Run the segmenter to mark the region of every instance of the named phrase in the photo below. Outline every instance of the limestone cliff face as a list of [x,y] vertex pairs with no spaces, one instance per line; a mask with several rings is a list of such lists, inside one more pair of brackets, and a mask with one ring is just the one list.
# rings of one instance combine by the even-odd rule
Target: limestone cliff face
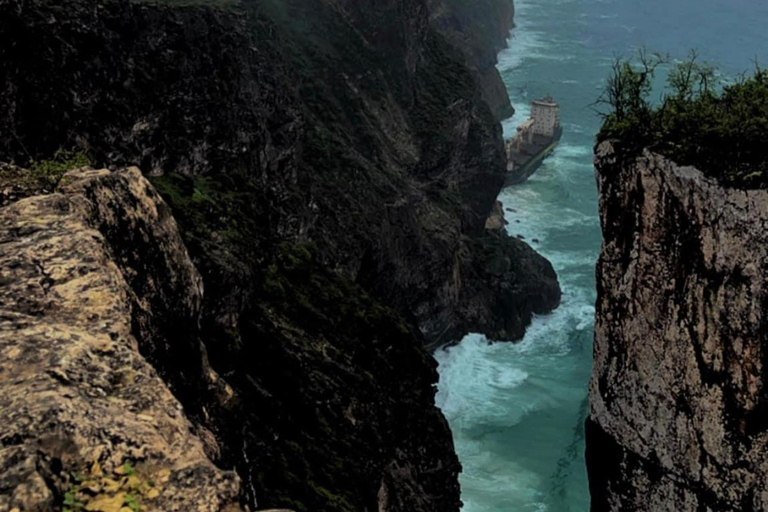
[[[222,362],[223,348],[205,326],[203,281],[189,258],[168,206],[136,168],[115,172],[84,169],[66,173],[55,193],[18,199],[0,209],[0,268],[3,286],[0,292],[0,404],[5,416],[0,428],[0,510],[60,510],[67,494],[84,487],[91,500],[120,500],[121,493],[139,495],[144,510],[235,511],[244,502],[255,507],[272,504],[297,510],[446,510],[458,507],[457,463],[447,424],[434,404],[435,364],[399,317],[332,272],[316,269],[309,251],[287,247],[273,263],[272,280],[259,290],[271,304],[254,311],[245,328],[256,339]],[[131,464],[143,481],[156,482],[151,490],[124,481],[122,465]],[[209,363],[206,346],[211,350],[219,375]],[[324,300],[336,305],[319,309]]]
[[[136,294],[132,331],[147,358],[175,394],[217,465],[235,469],[243,482],[240,498],[252,508],[277,507],[305,511],[439,512],[459,509],[458,464],[447,423],[434,404],[436,365],[425,347],[454,340],[469,331],[480,331],[495,339],[520,338],[533,313],[544,313],[559,304],[560,291],[551,265],[523,242],[484,228],[505,177],[502,134],[465,50],[457,46],[430,14],[437,4],[423,0],[362,1],[330,0],[148,2],[127,0],[46,2],[0,0],[0,35],[15,44],[0,45],[0,161],[47,160],[58,148],[79,149],[97,165],[115,169],[137,164],[169,205],[205,289],[198,319],[164,323],[175,306],[173,293],[145,296],[163,277],[164,260],[154,252],[135,253],[146,244],[140,225],[105,231],[117,259],[136,269],[123,275]],[[487,65],[512,14],[499,0],[506,21],[494,25],[490,39],[472,38]],[[17,200],[30,190],[0,183],[0,201]],[[462,31],[483,32],[471,17],[462,15]],[[107,207],[93,213],[93,225],[114,216]],[[205,378],[209,366],[219,378]]]
[[598,147],[596,161],[604,244],[597,271],[598,285],[594,370],[591,386],[591,413],[587,423],[587,454],[593,512],[624,511],[768,511],[768,434],[766,418],[766,336],[768,332],[767,233],[768,193],[764,192],[724,189],[694,168],[679,166],[650,152],[630,161],[621,161],[608,141]]
[[[218,469],[208,456],[216,450],[210,434],[192,424],[166,382],[178,382],[182,371],[191,379],[214,383],[218,376],[204,365],[194,333],[202,303],[202,280],[191,263],[169,210],[136,168],[118,172],[83,170],[70,172],[58,193],[27,198],[0,209],[0,411],[0,510],[42,511],[61,510],[63,495],[75,485],[71,474],[88,474],[94,500],[108,495],[99,482],[101,474],[109,475],[130,463],[144,480],[156,480],[158,496],[133,490],[142,502],[142,511],[239,511],[240,480],[234,472]],[[184,364],[183,360],[196,360],[196,368]],[[176,364],[168,366],[169,358],[177,358]]]

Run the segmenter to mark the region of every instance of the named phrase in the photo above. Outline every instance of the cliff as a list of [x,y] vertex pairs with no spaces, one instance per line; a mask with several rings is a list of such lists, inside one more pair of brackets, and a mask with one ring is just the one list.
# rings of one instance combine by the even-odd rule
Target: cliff
[[597,270],[598,290],[593,376],[590,389],[591,410],[587,425],[587,457],[593,511],[768,511],[768,496],[765,492],[767,436],[765,410],[766,331],[766,221],[768,217],[768,192],[725,188],[693,167],[680,167],[669,160],[647,151],[637,158],[622,158],[609,141],[597,148],[596,162],[604,243]]
[[475,72],[483,99],[490,107],[497,120],[502,120],[511,117],[514,113],[506,88],[496,67],[498,53],[506,47],[510,31],[514,25],[514,3],[508,0],[486,0],[478,1],[456,0],[431,0],[429,3],[431,24],[455,46],[463,51],[469,68]]
[[[501,340],[520,338],[533,313],[544,313],[559,304],[560,292],[552,266],[523,242],[484,228],[504,179],[505,165],[501,129],[484,98],[479,76],[468,64],[466,49],[452,44],[430,17],[430,6],[422,0],[362,1],[162,2],[69,0],[63,3],[0,0],[0,34],[15,44],[0,46],[0,160],[36,166],[62,148],[83,152],[96,167],[140,166],[169,207],[205,290],[196,320],[175,322],[176,330],[141,321],[131,323],[134,337],[148,340],[142,349],[205,442],[210,460],[222,468],[235,469],[242,481],[239,498],[251,507],[286,507],[301,511],[442,511],[459,509],[458,464],[447,424],[434,403],[436,365],[425,348],[454,340],[471,329]],[[127,231],[127,240],[112,239],[112,252],[138,265],[154,256],[144,239]],[[141,290],[166,278],[158,262],[133,274]],[[161,323],[172,293],[159,302],[139,300],[147,316]],[[3,186],[3,202],[35,193],[34,187]]]
[[[498,315],[493,293],[475,293],[484,283],[473,281],[487,263],[466,242],[484,241],[484,224],[506,176],[501,132],[462,53],[431,25],[429,6],[418,0],[400,0],[390,5],[369,6],[354,2],[319,3],[307,0],[285,2],[191,4],[126,2],[99,4],[72,0],[63,5],[4,1],[0,31],[18,43],[0,49],[6,86],[0,94],[0,160],[22,163],[48,157],[59,148],[82,148],[96,165],[136,165],[150,173],[175,212],[189,247],[203,274],[263,273],[264,254],[283,241],[316,246],[319,259],[409,318],[430,343],[438,344],[478,330],[495,339],[511,338],[509,331],[489,329],[472,321],[481,309],[487,317]],[[558,304],[559,291],[548,276],[523,274],[526,288],[536,290],[547,311]],[[513,323],[518,334],[531,318],[524,312],[512,311],[496,323]],[[490,56],[503,43],[499,26],[482,48]],[[255,259],[259,268],[243,268]],[[467,20],[468,30],[481,31]]]
[[[437,510],[458,507],[458,468],[446,422],[434,405],[435,365],[399,317],[332,273],[313,271],[310,253],[289,247],[274,264],[274,282],[260,292],[278,296],[270,311],[261,310],[248,326],[261,336],[241,351],[222,376],[209,365],[205,345],[217,349],[203,325],[204,286],[186,251],[169,208],[136,168],[116,172],[82,169],[65,174],[55,193],[20,199],[0,209],[3,275],[0,386],[0,404],[6,414],[0,432],[4,448],[0,453],[0,505],[10,510],[55,510],[76,496],[81,506],[120,505],[132,494],[146,510],[238,511],[240,502],[329,510],[356,510],[359,506],[388,510]],[[326,297],[337,305],[319,310],[308,298]],[[135,468],[136,480],[126,480],[125,464]],[[305,330],[293,315],[301,316]]]
[[[211,512],[239,510],[240,481],[234,472],[217,469],[206,454],[216,450],[204,443],[212,435],[191,425],[166,381],[181,382],[181,374],[204,381],[218,378],[210,368],[204,368],[199,340],[193,336],[202,305],[202,283],[187,254],[169,211],[136,168],[112,174],[108,171],[81,170],[68,173],[59,193],[27,198],[0,209],[0,276],[0,408],[4,415],[0,427],[0,509],[30,511],[60,510],[68,494],[72,510],[77,500],[89,510],[116,511],[133,497],[147,511],[192,510]],[[134,482],[122,481],[126,464],[135,469]],[[141,244],[117,244],[129,238]]]

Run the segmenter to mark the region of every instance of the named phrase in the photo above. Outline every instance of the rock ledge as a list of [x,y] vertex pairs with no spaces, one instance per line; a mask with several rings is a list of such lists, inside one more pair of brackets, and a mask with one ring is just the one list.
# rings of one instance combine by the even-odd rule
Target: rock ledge
[[220,470],[212,463],[181,406],[157,372],[140,353],[140,342],[133,336],[141,302],[152,302],[154,292],[146,286],[146,296],[138,296],[126,278],[127,260],[117,261],[109,240],[121,222],[141,220],[129,214],[150,216],[142,221],[166,241],[153,250],[178,263],[167,269],[178,274],[168,277],[183,301],[201,301],[201,280],[187,256],[166,206],[136,168],[115,172],[86,169],[69,172],[56,194],[25,198],[0,209],[0,408],[0,511],[54,510],[60,508],[70,473],[83,472],[97,461],[106,473],[128,463],[162,483],[159,496],[142,504],[142,511],[238,511],[239,478],[233,472]]

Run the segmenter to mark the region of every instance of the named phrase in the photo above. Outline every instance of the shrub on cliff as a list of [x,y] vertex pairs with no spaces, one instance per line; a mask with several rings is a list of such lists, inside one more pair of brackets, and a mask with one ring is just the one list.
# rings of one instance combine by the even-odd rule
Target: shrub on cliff
[[38,181],[43,188],[52,190],[59,182],[65,173],[71,170],[88,166],[90,162],[87,156],[82,151],[58,149],[51,158],[42,160],[33,160],[30,167],[31,178]]
[[[645,147],[664,155],[683,165],[693,165],[727,185],[742,188],[768,188],[768,155],[764,148],[768,146],[768,71],[757,66],[752,75],[743,75],[732,83],[724,84],[719,80],[714,68],[699,61],[694,51],[686,61],[667,68],[668,59],[641,51],[639,59],[633,60],[616,59],[603,96],[597,102],[610,108],[602,114],[603,124],[597,140],[617,139],[622,150],[630,154],[636,154]],[[657,104],[650,102],[658,69],[668,69],[667,86]]]
[[32,160],[28,168],[23,168],[10,164],[0,163],[0,207],[23,198],[35,195],[52,193],[56,188],[64,175],[68,171],[90,165],[90,161],[84,153],[77,151],[58,150],[50,158],[41,160]]

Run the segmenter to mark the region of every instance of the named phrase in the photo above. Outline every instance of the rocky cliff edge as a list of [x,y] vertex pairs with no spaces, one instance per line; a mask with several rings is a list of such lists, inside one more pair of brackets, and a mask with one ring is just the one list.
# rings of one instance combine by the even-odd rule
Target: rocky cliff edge
[[[239,479],[234,472],[215,467],[205,452],[215,452],[215,444],[204,440],[212,436],[192,425],[166,383],[142,354],[146,353],[158,360],[170,333],[162,326],[195,326],[202,302],[202,281],[190,261],[169,210],[136,168],[115,172],[84,169],[67,173],[56,194],[24,198],[0,210],[0,405],[0,511],[87,510],[117,512],[135,502],[145,511],[238,511]],[[131,256],[142,256],[142,265],[163,262],[162,273],[144,274]],[[114,242],[128,230],[145,243],[117,248]],[[180,351],[201,351],[192,338]],[[216,381],[217,377],[209,370],[199,378]],[[154,345],[147,344],[149,331],[154,332]],[[174,307],[158,307],[163,302]]]
[[[183,406],[211,460],[223,467],[235,467],[242,481],[242,499],[250,505],[317,512],[402,511],[440,512],[459,509],[458,463],[447,423],[434,404],[436,364],[424,347],[454,341],[467,332],[482,332],[495,340],[520,338],[533,313],[555,308],[561,295],[551,266],[523,242],[485,231],[485,223],[505,179],[503,137],[466,52],[469,46],[455,47],[425,0],[377,2],[295,0],[254,2],[204,1],[37,2],[0,0],[0,33],[15,44],[0,47],[0,160],[22,165],[48,161],[61,150],[82,152],[94,165],[118,169],[134,165],[142,168],[169,206],[205,287],[200,317],[175,310],[180,293],[154,293],[172,276],[161,253],[144,249],[156,245],[141,222],[113,229],[115,213],[105,206],[90,221],[107,240],[132,291],[132,332],[142,351]],[[512,17],[506,0],[490,0],[505,14],[504,23],[492,23],[492,44],[480,43],[487,66]],[[444,4],[443,21],[473,4],[455,1]],[[481,18],[461,22],[459,29],[479,34]],[[207,378],[206,361],[229,386]],[[29,191],[11,188],[9,198],[18,199]]]
[[598,290],[593,378],[591,384],[591,411],[587,424],[587,456],[593,512],[624,511],[768,511],[768,436],[766,380],[767,302],[768,192],[725,189],[692,167],[681,167],[648,151],[638,158],[623,159],[609,141],[597,148],[596,162],[604,243],[597,270]]

